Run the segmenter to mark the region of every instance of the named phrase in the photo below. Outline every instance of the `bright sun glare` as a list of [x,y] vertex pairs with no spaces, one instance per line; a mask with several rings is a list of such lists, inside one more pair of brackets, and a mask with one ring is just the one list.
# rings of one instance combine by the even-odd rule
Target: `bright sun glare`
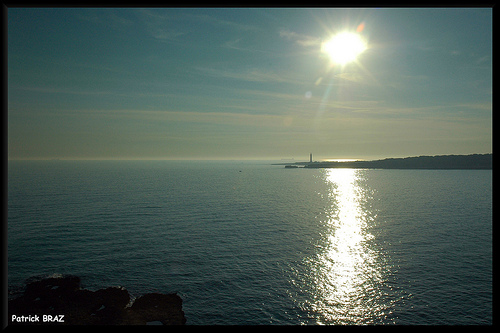
[[356,33],[347,32],[343,32],[334,36],[329,40],[322,44],[322,51],[326,53],[334,63],[344,65],[355,60],[356,60],[357,56],[367,49],[366,43],[360,35]]

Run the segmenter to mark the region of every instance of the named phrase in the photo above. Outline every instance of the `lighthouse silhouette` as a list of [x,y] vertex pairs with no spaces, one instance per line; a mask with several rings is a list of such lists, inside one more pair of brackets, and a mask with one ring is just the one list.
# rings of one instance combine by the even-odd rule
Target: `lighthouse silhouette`
[[312,157],[312,153],[310,153],[310,163],[314,162],[313,161]]

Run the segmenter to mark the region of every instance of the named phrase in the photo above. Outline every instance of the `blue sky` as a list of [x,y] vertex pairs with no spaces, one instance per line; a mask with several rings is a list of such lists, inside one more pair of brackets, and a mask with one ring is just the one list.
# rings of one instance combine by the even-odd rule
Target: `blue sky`
[[[368,159],[425,155],[488,153],[492,150],[492,8],[360,8],[352,9],[234,8],[230,9],[212,8],[8,8],[8,158],[15,159],[271,159],[293,158],[305,161],[311,151],[317,159],[351,158]],[[344,67],[333,63],[321,50],[322,43],[341,31],[356,31],[358,27],[369,48]]]

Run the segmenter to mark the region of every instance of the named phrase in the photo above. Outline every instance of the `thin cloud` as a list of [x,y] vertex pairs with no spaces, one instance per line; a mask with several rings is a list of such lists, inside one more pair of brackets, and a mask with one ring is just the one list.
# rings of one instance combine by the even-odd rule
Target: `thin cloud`
[[[137,119],[143,122],[153,122],[158,123],[165,122],[171,124],[175,122],[190,124],[211,124],[237,126],[252,127],[281,127],[290,125],[287,121],[289,117],[286,115],[245,113],[225,112],[210,112],[188,111],[156,110],[93,110],[80,110],[75,114],[80,116],[87,115],[99,115],[99,117],[104,117],[120,119],[128,118]],[[181,129],[185,130],[186,126]]]
[[340,78],[349,81],[359,83],[367,83],[368,81],[366,77],[358,73],[346,72],[342,72],[344,73],[336,74],[335,76],[336,78]]
[[183,35],[187,32],[177,30],[171,27],[172,26],[172,22],[176,17],[172,15],[164,14],[161,12],[144,9],[139,12],[142,16],[147,31],[152,37],[161,41],[167,41],[174,40]]
[[[262,29],[259,27],[221,19],[205,14],[193,14],[184,12],[182,13],[174,11],[163,12],[163,11],[144,9],[139,12],[142,13],[145,24],[150,34],[155,38],[161,40],[174,40],[190,32],[189,23],[190,22],[197,25],[202,24],[206,24],[222,26],[241,31],[258,31]],[[172,25],[178,26],[177,22],[183,22],[187,30],[181,30],[172,28]]]
[[78,90],[61,88],[49,87],[44,87],[24,86],[16,86],[9,89],[17,89],[22,90],[42,93],[59,94],[64,94],[87,95],[104,95],[111,94],[111,92],[105,91],[96,91]]
[[488,111],[492,111],[492,103],[477,103],[473,104],[462,104],[458,106],[460,106],[475,109]]
[[137,23],[125,17],[118,15],[115,11],[107,12],[96,13],[93,11],[83,11],[77,13],[76,16],[79,20],[94,24],[103,25],[113,29],[119,30],[133,26]]
[[155,28],[151,30],[151,32],[152,36],[157,39],[164,40],[174,40],[181,36],[185,34],[184,32],[174,31],[168,29],[156,28]]
[[253,48],[254,47],[242,46],[241,43],[242,39],[240,38],[236,38],[238,39],[226,41],[222,46],[222,47],[235,50],[246,51],[262,53],[269,54],[276,54],[276,52],[273,52],[268,50],[264,50]]
[[215,25],[227,26],[228,27],[244,31],[260,31],[261,29],[260,27],[251,25],[244,24],[237,22],[220,19],[212,16],[203,14],[204,15],[200,15],[194,14],[196,15],[187,15],[187,18],[191,19],[197,22],[201,22],[208,23]]
[[215,77],[247,81],[254,82],[288,82],[289,80],[279,74],[268,71],[265,71],[257,69],[251,69],[239,71],[222,70],[210,68],[198,67],[197,70],[207,75]]
[[311,47],[320,46],[322,41],[321,38],[306,35],[300,34],[297,33],[292,31],[283,29],[279,33],[280,37],[281,37],[294,42],[304,47]]
[[487,62],[491,61],[490,60],[490,56],[484,56],[476,60],[476,64],[481,64]]

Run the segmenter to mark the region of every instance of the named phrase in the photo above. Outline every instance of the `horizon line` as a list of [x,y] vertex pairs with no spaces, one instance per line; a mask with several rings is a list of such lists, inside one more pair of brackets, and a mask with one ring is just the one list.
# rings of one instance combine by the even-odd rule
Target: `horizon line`
[[[267,157],[255,158],[240,158],[236,157],[232,158],[158,158],[134,158],[129,158],[8,158],[7,161],[82,161],[280,161],[285,162],[286,160],[299,162],[302,160],[297,160],[294,158],[285,158],[281,157],[271,158]],[[491,155],[494,153],[491,152],[487,153],[452,154],[421,155],[417,155],[400,157],[385,157],[371,160],[359,158],[323,158],[318,161],[324,162],[347,161],[351,162],[356,161],[372,161],[388,159],[408,158],[415,157],[421,157],[428,156],[432,157],[441,156],[459,156],[482,155]],[[309,160],[304,159],[304,163]]]

